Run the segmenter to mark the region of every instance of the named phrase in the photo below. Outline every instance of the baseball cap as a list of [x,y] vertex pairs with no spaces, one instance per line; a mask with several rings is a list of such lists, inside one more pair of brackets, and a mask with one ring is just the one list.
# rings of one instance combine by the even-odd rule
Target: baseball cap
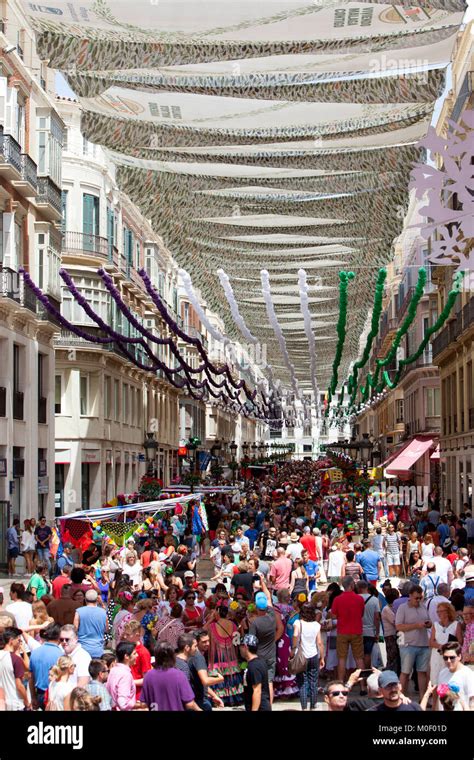
[[400,682],[398,677],[395,672],[390,670],[386,670],[379,675],[378,684],[380,688],[385,688],[393,684],[399,684]]
[[184,572],[184,577],[194,577],[194,575],[193,571],[189,570],[188,570]]
[[258,592],[255,596],[255,604],[258,610],[266,610],[268,607],[268,600],[266,596],[263,592]]
[[247,633],[242,639],[241,644],[245,646],[257,647],[258,645],[258,639],[256,635]]

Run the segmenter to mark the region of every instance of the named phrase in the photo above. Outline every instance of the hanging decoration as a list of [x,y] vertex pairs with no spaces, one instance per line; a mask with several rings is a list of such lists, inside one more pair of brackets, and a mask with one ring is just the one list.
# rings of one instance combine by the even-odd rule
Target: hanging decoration
[[431,154],[431,163],[419,163],[412,169],[410,188],[415,190],[416,198],[421,199],[426,197],[427,203],[420,209],[420,213],[426,220],[421,229],[421,236],[431,242],[429,261],[436,265],[447,265],[456,266],[458,272],[473,269],[469,259],[472,258],[471,242],[474,235],[474,216],[473,171],[474,109],[463,111],[459,123],[449,120],[449,127],[446,135],[439,135],[433,127],[429,128],[426,136],[419,145]]
[[196,313],[201,322],[216,341],[226,345],[231,341],[226,336],[222,335],[216,327],[212,325],[200,303],[199,299],[196,294],[193,287],[190,275],[183,269],[179,269],[178,274],[181,280],[187,296],[191,302]]
[[316,374],[316,350],[314,336],[311,324],[311,315],[309,307],[307,274],[304,269],[298,270],[301,311],[302,311],[304,322],[304,328],[308,344],[310,359],[311,382],[314,396],[314,406],[317,419],[320,416],[319,401],[319,391]]
[[354,363],[352,373],[347,382],[347,388],[350,395],[349,407],[353,406],[357,393],[357,389],[358,371],[364,367],[369,358],[372,345],[374,338],[378,335],[380,319],[382,311],[384,285],[387,276],[387,272],[385,268],[381,268],[378,273],[376,284],[370,331],[368,335],[364,350],[360,359]]
[[369,373],[366,379],[366,385],[360,387],[363,401],[366,401],[370,392],[370,388],[375,389],[378,394],[383,390],[384,384],[378,385],[380,372],[382,368],[387,366],[396,358],[396,354],[402,339],[415,319],[418,305],[423,295],[427,277],[426,269],[422,266],[419,270],[417,283],[413,294],[408,305],[407,314],[401,326],[398,330],[388,351],[384,358],[376,360],[376,368],[373,376]]
[[393,380],[390,379],[389,374],[385,369],[383,373],[383,384],[392,389],[397,386],[403,371],[403,368],[416,361],[422,354],[429,342],[431,337],[441,328],[449,317],[461,290],[465,272],[457,272],[454,278],[453,288],[449,292],[444,308],[435,323],[426,330],[424,337],[418,348],[415,352],[404,359],[400,360],[398,364],[398,369]]
[[159,479],[155,477],[144,474],[141,479],[139,485],[139,493],[142,498],[147,501],[153,501],[159,498],[163,487],[163,482]]
[[355,278],[354,272],[339,272],[340,285],[339,286],[339,317],[337,325],[337,329],[338,341],[336,349],[336,353],[332,367],[332,375],[330,384],[328,390],[328,404],[324,415],[328,416],[329,412],[329,407],[333,396],[336,390],[338,379],[338,371],[342,356],[346,335],[347,309],[347,305],[348,299],[347,294],[349,282]]

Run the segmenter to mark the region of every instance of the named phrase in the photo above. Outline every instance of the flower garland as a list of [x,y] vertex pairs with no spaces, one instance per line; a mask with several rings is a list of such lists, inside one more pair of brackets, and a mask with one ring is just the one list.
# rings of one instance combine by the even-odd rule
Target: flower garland
[[329,415],[330,403],[335,392],[338,380],[338,371],[342,356],[343,349],[346,337],[347,307],[348,298],[347,294],[349,282],[355,278],[354,272],[339,272],[339,277],[340,281],[339,288],[339,317],[337,325],[337,330],[338,340],[335,357],[332,367],[332,375],[327,394],[327,405],[325,413],[326,418]]
[[438,331],[444,324],[448,318],[460,293],[463,279],[466,274],[463,272],[458,272],[454,278],[454,284],[448,295],[445,305],[435,324],[426,330],[425,335],[417,350],[406,358],[399,361],[399,367],[393,381],[391,381],[388,372],[384,369],[383,376],[383,384],[387,386],[391,389],[395,388],[399,381],[404,367],[416,361],[422,354],[432,335]]
[[391,363],[394,359],[402,339],[415,319],[418,305],[423,295],[427,277],[426,269],[422,266],[419,271],[417,283],[408,307],[408,312],[401,326],[398,330],[385,358],[376,360],[376,368],[373,376],[369,373],[366,380],[366,385],[360,387],[363,401],[366,401],[369,395],[370,388],[375,389],[378,394],[383,390],[385,383],[378,385],[378,380],[381,369]]

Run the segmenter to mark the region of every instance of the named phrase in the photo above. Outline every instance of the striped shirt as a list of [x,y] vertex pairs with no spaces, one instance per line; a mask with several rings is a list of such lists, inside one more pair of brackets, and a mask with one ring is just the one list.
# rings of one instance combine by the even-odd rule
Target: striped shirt
[[399,539],[396,533],[391,534],[387,533],[385,537],[387,550],[387,554],[396,555],[400,553]]

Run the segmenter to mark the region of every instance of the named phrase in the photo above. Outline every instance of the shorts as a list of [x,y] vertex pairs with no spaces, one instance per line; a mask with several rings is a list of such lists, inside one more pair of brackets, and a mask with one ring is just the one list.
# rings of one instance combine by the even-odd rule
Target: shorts
[[362,659],[364,652],[363,638],[362,634],[337,634],[336,643],[336,651],[339,659],[346,659],[350,645],[354,659]]
[[17,548],[10,548],[12,549],[8,549],[8,559],[16,559],[19,555],[19,549]]
[[274,681],[275,676],[276,672],[276,661],[277,660],[274,659],[270,660],[265,660],[268,670],[268,679],[269,683]]
[[430,647],[408,646],[400,647],[401,668],[401,672],[409,676],[413,669],[418,672],[427,672],[429,668],[430,658]]
[[391,554],[387,554],[387,561],[388,567],[395,566],[399,566],[400,564],[400,554],[393,555]]
[[364,655],[371,655],[374,646],[376,641],[376,638],[371,636],[363,636],[363,645]]

